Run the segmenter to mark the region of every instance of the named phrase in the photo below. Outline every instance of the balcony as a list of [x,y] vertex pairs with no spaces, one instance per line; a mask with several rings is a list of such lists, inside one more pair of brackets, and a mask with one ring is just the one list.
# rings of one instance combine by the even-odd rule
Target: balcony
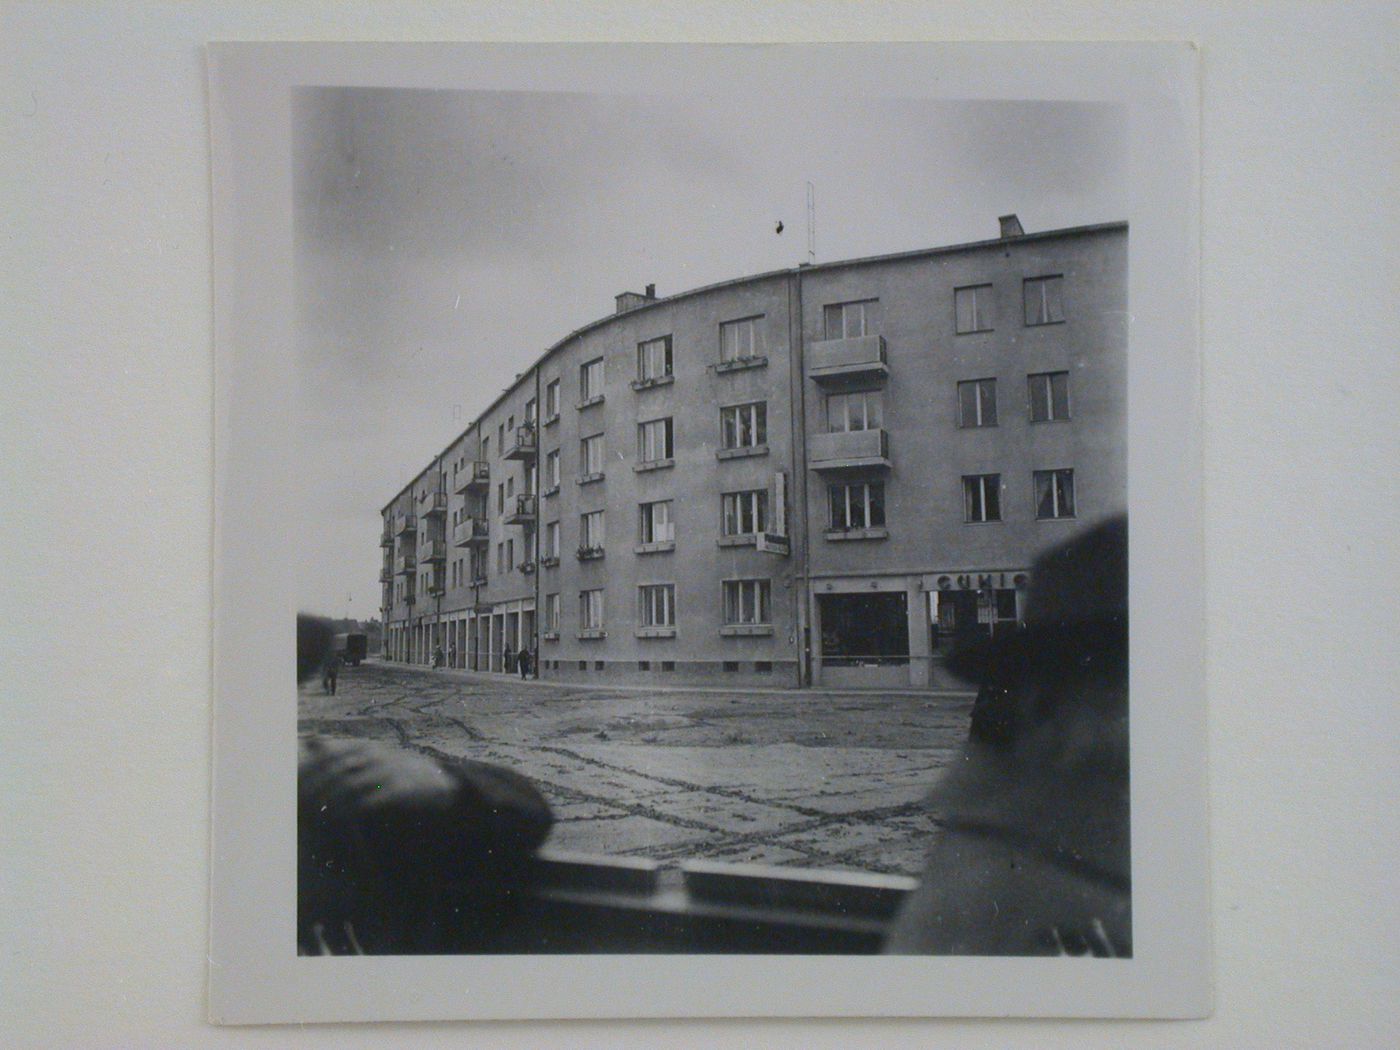
[[527,560],[520,563],[517,570],[526,576],[534,574],[536,570],[536,566],[535,562]]
[[440,563],[446,561],[446,545],[443,539],[428,539],[420,546],[419,559],[421,563]]
[[404,604],[409,605],[415,604],[416,600],[416,595],[413,591],[409,591],[404,596]]
[[379,575],[379,582],[384,583],[392,582],[393,576],[394,574],[392,568],[387,567],[382,569]]
[[416,533],[417,529],[417,520],[414,514],[401,514],[395,515],[394,521],[394,535],[403,535]]
[[471,517],[463,520],[453,527],[453,540],[454,546],[463,547],[486,544],[489,539],[489,524],[487,520],[482,518]]
[[443,576],[435,576],[429,583],[427,587],[427,593],[431,596],[440,596],[446,592],[446,583]]
[[818,471],[831,471],[853,469],[886,469],[890,468],[887,432],[881,428],[861,431],[811,434],[808,439],[808,460],[811,468]]
[[526,461],[535,459],[537,452],[537,446],[535,430],[533,426],[527,424],[517,427],[510,437],[502,453],[504,459]]
[[401,575],[413,574],[417,567],[417,561],[415,553],[405,553],[399,555],[396,560],[395,567],[396,574]]
[[514,509],[509,510],[504,520],[507,524],[531,524],[537,519],[537,504],[536,497],[532,494],[523,494],[515,497]]
[[465,469],[458,471],[455,478],[453,491],[457,494],[462,494],[474,489],[483,489],[489,487],[490,479],[489,463],[485,461],[472,461],[466,464]]
[[884,380],[888,375],[884,338],[878,334],[858,337],[817,341],[809,344],[806,353],[807,374],[819,383],[851,379],[870,380]]
[[448,506],[448,494],[442,490],[434,490],[420,494],[419,500],[419,514],[425,517],[441,516],[446,514]]
[[392,547],[394,542],[394,534],[392,522],[386,521],[384,528],[381,534],[380,543],[380,547]]

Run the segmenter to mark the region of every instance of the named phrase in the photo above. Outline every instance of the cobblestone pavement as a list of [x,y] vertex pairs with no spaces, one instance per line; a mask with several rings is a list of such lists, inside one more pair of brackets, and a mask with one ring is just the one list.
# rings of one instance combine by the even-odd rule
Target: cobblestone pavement
[[558,821],[547,845],[555,849],[666,860],[705,859],[915,875],[935,825],[920,801],[966,737],[972,694],[866,694],[793,691],[733,692],[695,689],[633,690],[527,683],[507,678],[370,663],[343,671],[338,696],[325,696],[314,683],[299,693],[300,731],[398,742],[431,753],[469,757],[507,765],[529,776],[549,799]]

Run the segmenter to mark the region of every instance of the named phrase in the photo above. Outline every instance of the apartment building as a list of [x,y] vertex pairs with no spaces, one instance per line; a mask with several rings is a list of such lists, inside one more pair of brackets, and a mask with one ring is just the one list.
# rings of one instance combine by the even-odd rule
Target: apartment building
[[510,671],[524,649],[543,679],[897,687],[947,684],[941,659],[969,636],[1014,628],[1022,615],[1030,565],[1039,551],[1126,505],[1127,225],[1116,223],[1029,234],[1009,215],[993,241],[779,270],[657,299],[654,289],[618,295],[613,313],[565,336],[383,508],[383,603],[390,659],[428,663],[437,647],[456,668]]

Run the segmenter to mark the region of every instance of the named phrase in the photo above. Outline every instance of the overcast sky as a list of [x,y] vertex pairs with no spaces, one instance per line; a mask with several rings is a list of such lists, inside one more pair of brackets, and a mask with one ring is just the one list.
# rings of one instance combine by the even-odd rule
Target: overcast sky
[[751,108],[708,99],[481,91],[423,91],[333,88],[297,92],[293,144],[301,465],[311,512],[323,536],[301,564],[301,607],[334,615],[378,616],[380,508],[545,349],[570,331],[613,311],[613,295],[655,283],[660,296],[805,260],[805,183],[815,184],[817,262],[995,238],[998,216],[1015,211],[1028,231],[1129,219],[1124,112],[1111,106],[1030,102],[856,101],[773,93]]

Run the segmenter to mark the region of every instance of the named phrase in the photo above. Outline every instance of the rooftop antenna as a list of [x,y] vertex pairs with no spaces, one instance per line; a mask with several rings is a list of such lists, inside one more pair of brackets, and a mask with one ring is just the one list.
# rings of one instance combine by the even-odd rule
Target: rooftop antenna
[[809,263],[815,263],[816,254],[815,250],[816,236],[815,201],[814,184],[810,181],[806,182],[806,227],[807,253]]

